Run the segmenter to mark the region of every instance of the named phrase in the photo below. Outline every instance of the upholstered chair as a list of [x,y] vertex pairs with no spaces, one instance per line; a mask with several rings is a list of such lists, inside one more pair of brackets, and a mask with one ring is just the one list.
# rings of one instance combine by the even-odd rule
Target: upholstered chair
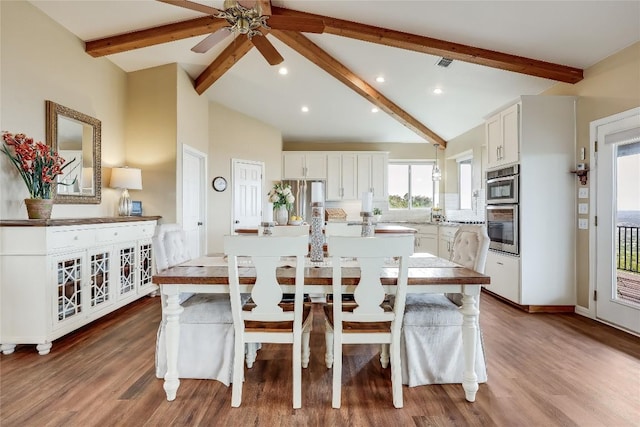
[[[178,363],[179,378],[215,379],[228,386],[232,379],[233,345],[234,341],[233,326],[229,296],[225,294],[183,294],[179,297],[184,310],[180,316],[180,337]],[[153,241],[154,256],[157,270],[160,271],[191,259],[186,242],[186,236],[180,224],[162,224],[157,226]],[[167,370],[165,325],[167,321],[163,318],[158,328],[156,347],[156,377],[163,378]],[[165,297],[161,294],[163,308],[166,304]]]
[[[462,294],[410,294],[406,299],[401,346],[403,377],[403,383],[412,386],[432,384],[462,383],[464,367],[464,355],[462,343],[462,326],[463,318],[459,308],[462,303]],[[465,267],[483,273],[489,245],[489,238],[484,225],[464,225],[459,227],[455,235],[450,260]],[[487,376],[485,360],[480,329],[478,329],[475,368],[479,383],[486,382]]]

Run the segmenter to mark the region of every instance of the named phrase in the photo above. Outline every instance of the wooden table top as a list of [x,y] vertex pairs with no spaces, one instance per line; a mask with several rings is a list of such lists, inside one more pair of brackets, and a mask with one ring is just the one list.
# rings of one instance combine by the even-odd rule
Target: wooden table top
[[[375,234],[414,234],[418,231],[414,228],[403,226],[394,225],[386,224],[375,224]],[[237,234],[257,234],[259,229],[255,228],[239,228],[234,230]],[[355,227],[358,227],[358,225],[351,225]],[[282,227],[288,227],[286,225]]]
[[[408,285],[464,285],[468,284],[481,285],[489,285],[490,277],[467,268],[461,267],[421,267],[415,268],[409,267],[408,272]],[[153,282],[157,284],[228,285],[228,270],[226,266],[176,266],[153,275]],[[332,267],[322,266],[324,267],[305,267],[305,284],[329,286],[332,284]],[[361,270],[357,267],[343,267],[343,285],[354,285],[358,283]],[[282,284],[294,284],[295,278],[295,269],[291,267],[282,267],[277,270],[278,281]],[[239,267],[240,284],[255,284],[255,271],[253,267]],[[381,281],[383,285],[395,285],[397,280],[397,268],[389,267],[384,269]]]

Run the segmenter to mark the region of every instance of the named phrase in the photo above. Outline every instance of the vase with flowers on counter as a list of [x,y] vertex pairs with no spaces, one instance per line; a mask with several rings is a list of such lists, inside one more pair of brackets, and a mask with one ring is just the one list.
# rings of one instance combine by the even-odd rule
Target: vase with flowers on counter
[[268,192],[268,201],[273,203],[274,211],[274,218],[277,225],[287,225],[289,218],[289,212],[292,207],[295,200],[291,188],[289,184],[278,183]]
[[[64,169],[76,159],[67,162],[52,148],[41,142],[37,142],[21,133],[13,134],[6,131],[2,133],[3,145],[0,150],[5,154],[16,168],[28,189],[31,198],[24,199],[29,219],[50,219],[53,202],[52,198],[55,186],[58,185],[57,176],[63,174]],[[72,185],[76,183],[74,182],[60,185]]]

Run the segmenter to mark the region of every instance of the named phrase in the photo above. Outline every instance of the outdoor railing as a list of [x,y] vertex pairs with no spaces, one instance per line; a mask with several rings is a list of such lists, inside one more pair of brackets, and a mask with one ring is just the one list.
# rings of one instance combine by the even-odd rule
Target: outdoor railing
[[640,226],[617,226],[617,269],[636,273],[640,272],[640,261],[639,252],[640,254],[639,234]]

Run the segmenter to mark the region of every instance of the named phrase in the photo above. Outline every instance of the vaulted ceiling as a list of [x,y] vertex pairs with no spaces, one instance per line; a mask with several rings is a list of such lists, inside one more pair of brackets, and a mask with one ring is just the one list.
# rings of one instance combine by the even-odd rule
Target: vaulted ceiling
[[[484,116],[520,95],[539,93],[559,81],[574,85],[583,78],[583,69],[640,39],[640,2],[515,2],[355,1],[259,1],[273,28],[250,40],[244,35],[230,36],[203,54],[191,52],[190,48],[227,24],[225,20],[210,15],[222,7],[222,1],[105,1],[31,2],[83,40],[87,53],[95,57],[105,56],[127,71],[178,61],[194,79],[195,90],[202,95],[279,128],[285,140],[347,142],[428,142],[446,146],[446,141],[480,124]],[[325,28],[307,28],[317,34],[289,30],[288,27],[307,29],[300,23],[322,22]],[[605,32],[594,35],[593,24],[616,23]],[[441,57],[454,60],[447,69],[436,65]],[[290,73],[284,77],[277,72],[280,66],[286,66]],[[385,84],[374,81],[377,76],[385,76]],[[263,55],[273,63],[285,60],[275,67],[268,64]],[[310,110],[305,114],[299,110],[304,104]],[[444,91],[439,95],[432,93],[435,87]]]

